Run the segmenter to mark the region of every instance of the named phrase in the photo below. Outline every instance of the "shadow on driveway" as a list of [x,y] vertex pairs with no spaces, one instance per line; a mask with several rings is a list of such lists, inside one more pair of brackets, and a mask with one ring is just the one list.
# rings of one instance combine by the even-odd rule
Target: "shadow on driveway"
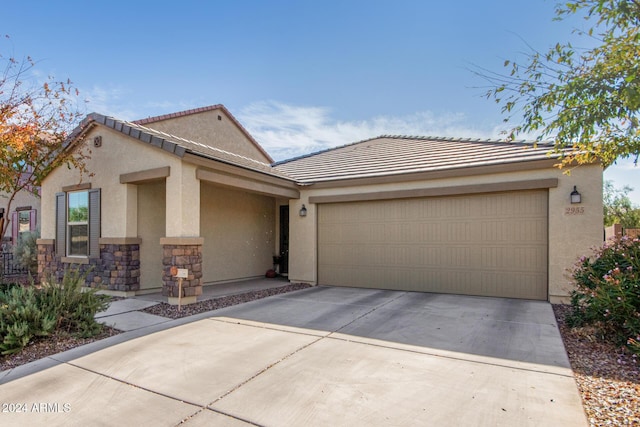
[[570,366],[555,319],[551,305],[547,302],[524,300],[439,294],[320,286],[226,309],[218,313],[228,317],[293,327],[333,332],[363,338],[386,341],[432,349],[566,368]]

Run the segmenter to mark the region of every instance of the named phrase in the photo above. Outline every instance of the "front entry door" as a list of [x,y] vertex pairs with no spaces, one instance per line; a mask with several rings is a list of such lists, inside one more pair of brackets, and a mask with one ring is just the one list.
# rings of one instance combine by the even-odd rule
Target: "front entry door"
[[283,275],[288,274],[288,264],[289,242],[289,206],[280,206],[280,264],[279,273]]

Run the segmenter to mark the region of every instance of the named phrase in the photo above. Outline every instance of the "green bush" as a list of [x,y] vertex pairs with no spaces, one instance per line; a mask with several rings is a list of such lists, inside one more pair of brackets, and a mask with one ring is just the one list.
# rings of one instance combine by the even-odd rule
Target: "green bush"
[[622,238],[608,241],[590,257],[582,257],[572,272],[577,288],[572,292],[571,301],[572,311],[568,319],[570,326],[593,325],[598,328],[603,337],[619,345],[626,344],[632,352],[640,355],[640,239]]
[[20,237],[13,250],[14,261],[24,268],[27,269],[32,277],[36,277],[38,268],[37,251],[37,239],[39,238],[39,234],[38,230],[33,232],[25,232],[20,234]]
[[46,313],[38,304],[37,289],[33,287],[15,286],[0,294],[0,350],[3,355],[17,352],[28,344],[33,337],[49,335],[55,328],[55,317],[50,313]]
[[83,289],[86,275],[76,270],[66,270],[60,285],[52,280],[46,279],[39,295],[40,304],[46,312],[56,313],[56,329],[77,334],[83,337],[88,337],[100,332],[102,325],[94,320],[94,314],[107,309],[109,297],[95,294],[99,289]]
[[101,331],[102,325],[95,321],[94,317],[97,312],[105,310],[108,305],[108,297],[95,294],[96,290],[83,291],[84,276],[77,271],[65,271],[62,282],[58,283],[51,281],[46,282],[40,289],[33,286],[13,286],[0,293],[0,352],[4,355],[18,352],[34,338],[49,335],[55,331],[59,331],[77,335],[83,337],[93,336]]

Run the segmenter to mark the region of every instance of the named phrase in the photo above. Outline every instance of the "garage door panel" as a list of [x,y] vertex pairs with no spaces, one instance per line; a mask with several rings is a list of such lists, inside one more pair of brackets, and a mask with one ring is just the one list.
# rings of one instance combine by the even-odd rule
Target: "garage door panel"
[[318,268],[320,284],[463,294],[501,296],[520,298],[547,299],[547,190],[463,196],[328,204],[320,205],[318,211]]

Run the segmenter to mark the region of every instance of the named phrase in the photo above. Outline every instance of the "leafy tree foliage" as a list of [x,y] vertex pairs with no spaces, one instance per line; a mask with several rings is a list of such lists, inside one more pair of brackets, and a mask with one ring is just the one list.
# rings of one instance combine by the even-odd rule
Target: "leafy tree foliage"
[[599,160],[606,167],[619,158],[633,157],[636,164],[640,153],[640,125],[639,121],[640,101],[640,0],[573,0],[556,7],[556,19],[561,20],[574,15],[583,16],[590,27],[586,30],[575,30],[581,41],[594,48],[578,48],[569,43],[558,43],[545,53],[531,50],[524,62],[505,61],[504,65],[510,70],[508,75],[478,72],[492,83],[487,95],[500,104],[508,122],[516,114],[522,114],[522,122],[510,130],[510,139],[521,133],[538,134],[538,140],[554,138],[556,151],[562,155],[562,166],[587,163]]
[[[31,72],[36,63],[29,57],[19,60],[12,56],[4,56],[0,51],[0,194],[8,199],[6,213],[10,212],[12,202],[19,192],[26,191],[36,194],[43,179],[53,170],[63,164],[76,167],[82,172],[86,172],[84,163],[87,153],[70,149],[67,140],[70,130],[74,128],[82,115],[77,107],[77,99],[78,93],[70,81],[60,81],[50,77],[39,84]],[[0,222],[0,236],[4,235],[9,223],[8,214]]]
[[617,223],[621,224],[624,228],[640,228],[640,207],[634,206],[627,194],[633,190],[630,186],[625,186],[620,189],[614,187],[612,181],[605,181],[603,194],[604,212],[604,225],[609,226]]

